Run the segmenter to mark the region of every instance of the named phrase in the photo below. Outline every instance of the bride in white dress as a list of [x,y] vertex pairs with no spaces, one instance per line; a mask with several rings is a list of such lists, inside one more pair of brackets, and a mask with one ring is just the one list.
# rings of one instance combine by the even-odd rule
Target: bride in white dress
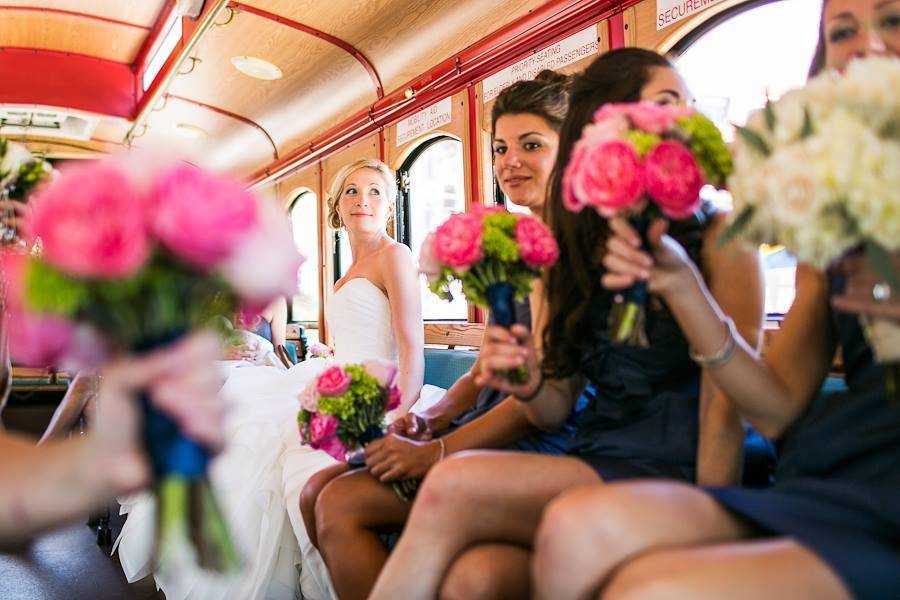
[[[247,569],[237,577],[226,581],[186,567],[177,573],[153,574],[168,599],[250,599],[298,597],[298,582],[305,598],[314,599],[334,597],[326,569],[308,539],[299,510],[299,494],[308,478],[318,471],[337,462],[323,452],[301,446],[295,420],[299,392],[328,364],[322,359],[310,359],[286,371],[268,366],[231,367],[221,394],[231,408],[226,421],[227,448],[212,464],[211,478],[234,535],[247,560]],[[398,362],[402,405],[392,417],[403,415],[421,398],[424,364],[421,307],[415,266],[409,250],[386,235],[386,226],[397,196],[394,174],[380,161],[362,160],[345,167],[336,177],[328,202],[330,225],[348,230],[353,262],[327,304],[326,318],[335,348],[335,360],[340,363],[357,362],[374,358]],[[155,502],[147,495],[123,502],[122,512],[129,515],[116,545],[125,575],[132,582],[151,573]],[[437,399],[442,392],[436,389],[424,395]]]

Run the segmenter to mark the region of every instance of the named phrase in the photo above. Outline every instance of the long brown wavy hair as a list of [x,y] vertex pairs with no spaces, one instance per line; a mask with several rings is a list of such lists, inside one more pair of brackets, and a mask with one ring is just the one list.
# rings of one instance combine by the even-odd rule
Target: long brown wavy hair
[[581,136],[583,129],[600,105],[616,102],[637,102],[655,67],[673,67],[668,59],[654,52],[638,48],[625,48],[607,52],[596,59],[571,83],[569,110],[561,129],[558,155],[550,179],[548,201],[545,206],[545,218],[559,242],[560,254],[558,262],[547,274],[548,322],[542,334],[544,353],[543,370],[548,377],[561,378],[569,376],[578,370],[581,356],[592,334],[590,323],[590,306],[595,295],[605,293],[600,285],[602,252],[609,232],[607,221],[588,208],[577,214],[565,209],[562,202],[562,176],[575,143]]

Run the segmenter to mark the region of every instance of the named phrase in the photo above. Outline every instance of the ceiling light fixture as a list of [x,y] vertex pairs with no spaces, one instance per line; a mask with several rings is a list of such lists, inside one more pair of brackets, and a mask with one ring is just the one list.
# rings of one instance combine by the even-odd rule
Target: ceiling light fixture
[[204,129],[198,126],[186,123],[180,123],[175,126],[176,133],[185,138],[198,139],[204,138],[208,136],[208,132]]
[[231,58],[232,65],[238,70],[246,75],[259,79],[268,81],[280,79],[283,75],[281,69],[275,65],[262,59],[250,56],[236,56]]

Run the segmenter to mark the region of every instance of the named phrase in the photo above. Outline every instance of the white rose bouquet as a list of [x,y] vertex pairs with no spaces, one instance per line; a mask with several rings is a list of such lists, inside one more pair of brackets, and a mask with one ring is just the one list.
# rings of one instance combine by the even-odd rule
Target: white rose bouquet
[[[735,170],[729,181],[735,207],[734,219],[722,239],[723,243],[737,236],[755,244],[783,244],[798,260],[823,269],[852,250],[862,249],[896,295],[900,293],[900,280],[892,266],[890,253],[900,250],[900,93],[900,60],[882,57],[853,61],[844,74],[825,73],[754,114],[745,128],[739,128],[734,147]],[[900,345],[878,343],[884,336],[869,336],[877,358],[882,363],[900,363]],[[863,317],[867,332],[885,325]]]

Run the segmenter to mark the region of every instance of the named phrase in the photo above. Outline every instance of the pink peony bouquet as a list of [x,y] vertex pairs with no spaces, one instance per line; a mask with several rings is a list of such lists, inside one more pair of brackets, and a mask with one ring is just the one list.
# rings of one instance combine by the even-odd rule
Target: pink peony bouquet
[[[136,164],[133,158],[115,158],[73,166],[34,196],[25,231],[41,241],[42,253],[30,256],[8,253],[1,255],[12,360],[39,366],[74,359],[84,364],[118,352],[144,351],[165,344],[220,317],[234,314],[240,306],[262,308],[279,295],[292,292],[302,259],[296,252],[288,223],[276,207],[261,204],[238,183],[183,164]],[[179,541],[193,540],[201,566],[216,570],[230,570],[237,558],[207,480],[207,451],[182,434],[172,420],[155,410],[144,397],[145,440],[157,480],[161,562],[179,553]]]
[[[315,449],[323,450],[337,460],[347,462],[353,466],[364,466],[364,445],[384,435],[383,422],[386,413],[399,407],[401,402],[400,390],[396,383],[398,369],[393,363],[377,360],[370,360],[361,364],[333,365],[326,367],[300,394],[300,410],[297,416],[298,428],[302,442]],[[414,482],[401,481],[393,484],[400,498],[405,498]]]
[[334,357],[334,352],[332,348],[327,345],[320,342],[313,342],[308,349],[308,356],[311,358],[315,358],[330,359]]
[[420,257],[420,271],[427,276],[431,291],[443,299],[451,300],[450,284],[454,281],[460,281],[464,293],[469,301],[490,310],[493,319],[498,325],[510,327],[514,320],[513,301],[527,296],[531,291],[533,280],[540,275],[541,269],[552,266],[557,260],[559,252],[556,241],[549,229],[537,218],[529,215],[511,213],[500,207],[482,208],[472,213],[452,215],[423,241]]
[[[564,205],[569,211],[578,212],[591,206],[603,217],[627,216],[642,235],[651,220],[661,215],[668,219],[679,220],[691,217],[699,207],[701,187],[708,184],[721,186],[732,170],[731,157],[720,132],[712,122],[692,109],[648,103],[606,104],[598,109],[574,146],[562,180]],[[631,345],[648,346],[643,323],[647,298],[646,284],[641,283],[628,290],[610,313],[610,332],[614,341]]]

